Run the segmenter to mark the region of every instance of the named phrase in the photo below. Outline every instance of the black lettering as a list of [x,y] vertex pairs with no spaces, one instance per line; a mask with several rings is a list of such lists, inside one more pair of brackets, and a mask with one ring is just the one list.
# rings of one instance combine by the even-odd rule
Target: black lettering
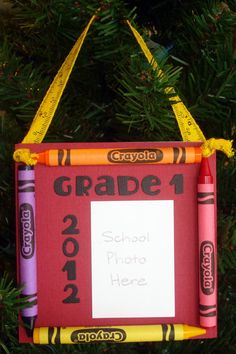
[[183,194],[184,190],[183,181],[183,175],[181,174],[178,174],[174,175],[169,184],[175,186],[175,194]]
[[69,214],[67,215],[63,218],[63,222],[66,223],[68,219],[69,220],[71,221],[68,227],[62,231],[62,234],[79,234],[80,232],[80,231],[77,227],[76,229],[77,223],[78,223],[77,218],[76,216],[72,214]]
[[97,178],[99,181],[103,179],[104,181],[104,183],[98,183],[95,188],[95,191],[97,195],[113,195],[115,194],[115,190],[114,181],[113,177],[109,176],[101,176]]
[[92,179],[88,176],[76,176],[76,195],[78,196],[82,196],[84,195],[89,196],[89,194],[88,190],[91,188],[92,184]]
[[128,176],[118,176],[117,179],[118,187],[118,191],[120,195],[129,195],[134,194],[138,191],[139,185],[138,179],[134,177]]
[[[78,242],[73,238],[69,237],[63,242],[63,254],[67,257],[75,257],[77,254],[79,250],[79,246]],[[73,249],[71,250],[69,249],[68,251],[68,244],[71,243],[73,247]]]
[[62,177],[58,177],[54,182],[54,192],[58,195],[63,196],[67,196],[71,194],[72,188],[70,184],[68,184],[63,182],[70,181],[70,178],[66,176],[60,176]]
[[149,176],[144,177],[141,183],[141,187],[144,193],[150,195],[156,195],[160,193],[160,190],[161,189],[157,188],[154,190],[152,190],[153,185],[154,186],[158,186],[162,184],[161,183],[160,179],[156,176],[152,175],[147,175]]
[[70,260],[69,262],[68,260],[62,269],[63,272],[67,271],[67,280],[76,280],[76,261],[74,260]]
[[67,284],[64,288],[64,292],[65,292],[69,289],[71,289],[71,292],[69,296],[63,300],[63,303],[69,304],[72,303],[80,303],[80,298],[77,297],[78,291],[78,289],[76,285],[72,284]]

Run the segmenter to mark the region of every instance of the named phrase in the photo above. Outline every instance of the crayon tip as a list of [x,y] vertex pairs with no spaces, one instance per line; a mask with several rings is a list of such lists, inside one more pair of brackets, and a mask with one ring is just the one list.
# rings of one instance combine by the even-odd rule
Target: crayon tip
[[202,161],[201,161],[199,174],[198,181],[199,184],[212,184],[213,182],[213,177],[212,177],[209,165],[208,158],[202,158]]
[[45,159],[45,154],[43,151],[42,153],[38,153],[37,160],[38,163],[45,164],[46,160]]
[[194,338],[194,337],[206,334],[206,329],[199,327],[190,326],[186,325],[183,325],[184,331],[184,339],[187,339]]
[[22,320],[25,325],[25,330],[28,337],[32,337],[33,335],[34,325],[35,327],[36,316],[32,316],[34,317],[22,317]]

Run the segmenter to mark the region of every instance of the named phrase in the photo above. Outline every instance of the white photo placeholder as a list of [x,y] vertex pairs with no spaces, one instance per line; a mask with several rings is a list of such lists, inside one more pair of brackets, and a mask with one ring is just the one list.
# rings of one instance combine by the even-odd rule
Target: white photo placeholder
[[91,245],[92,277],[92,318],[140,318],[163,317],[175,317],[174,242],[174,200],[133,200],[131,201],[91,201]]

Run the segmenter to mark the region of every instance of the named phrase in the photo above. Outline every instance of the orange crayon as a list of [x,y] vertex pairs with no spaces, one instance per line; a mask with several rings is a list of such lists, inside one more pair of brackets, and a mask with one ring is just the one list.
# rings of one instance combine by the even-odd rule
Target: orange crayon
[[202,158],[201,148],[196,146],[192,147],[171,147],[149,148],[115,148],[111,149],[107,148],[87,149],[54,149],[39,153],[37,157],[38,163],[47,165],[48,166],[67,166],[90,165],[99,165],[122,164],[165,164],[200,163]]

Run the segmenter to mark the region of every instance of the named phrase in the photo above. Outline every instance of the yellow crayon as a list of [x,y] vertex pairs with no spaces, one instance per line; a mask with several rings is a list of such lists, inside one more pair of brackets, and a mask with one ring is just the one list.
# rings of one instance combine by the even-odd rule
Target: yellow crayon
[[195,147],[188,146],[186,147],[181,147],[137,148],[117,148],[109,149],[111,148],[71,149],[56,149],[48,150],[44,152],[38,153],[36,158],[38,163],[50,166],[95,165],[126,164],[165,164],[196,163],[200,163],[202,158],[202,152],[200,147]]
[[170,341],[184,340],[196,337],[206,333],[205,329],[182,324],[162,324],[158,325],[139,325],[98,327],[42,327],[34,329],[33,338],[33,342],[36,344],[75,344],[80,343],[103,342],[113,342],[117,343],[132,342]]

